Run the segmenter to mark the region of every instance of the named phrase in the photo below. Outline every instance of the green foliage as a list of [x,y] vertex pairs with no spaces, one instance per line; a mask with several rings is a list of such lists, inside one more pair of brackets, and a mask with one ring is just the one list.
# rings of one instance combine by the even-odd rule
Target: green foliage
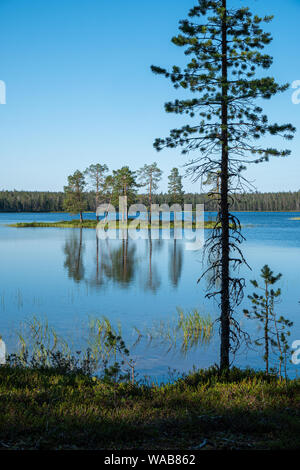
[[[180,34],[172,39],[173,44],[184,48],[189,61],[185,68],[175,66],[169,71],[160,67],[152,66],[152,71],[168,78],[176,89],[181,88],[188,89],[194,97],[167,103],[165,107],[167,112],[185,114],[198,119],[194,126],[186,125],[179,129],[172,130],[168,138],[156,140],[155,147],[159,150],[165,147],[173,148],[179,146],[183,147],[183,154],[195,149],[202,154],[193,164],[211,155],[219,155],[222,126],[220,119],[223,100],[221,90],[226,86],[228,113],[229,153],[245,160],[256,155],[255,162],[266,161],[271,156],[287,156],[290,152],[286,150],[279,151],[275,148],[261,147],[250,142],[264,136],[279,134],[290,140],[295,130],[291,124],[284,125],[270,124],[261,107],[255,105],[254,101],[258,98],[268,99],[288,89],[288,84],[278,85],[272,77],[255,78],[258,68],[268,69],[273,63],[272,57],[260,51],[272,41],[271,34],[263,31],[261,24],[271,22],[272,16],[261,18],[252,14],[248,8],[241,7],[224,11],[221,1],[199,1],[198,5],[190,10],[188,19],[180,21]],[[225,83],[222,73],[222,21],[226,14],[226,31],[227,37],[226,52],[227,68],[230,73]],[[205,168],[205,172],[221,169],[211,164]]]
[[[64,193],[55,192],[11,191],[0,191],[0,212],[31,212],[35,213],[42,212],[64,212],[63,203],[65,197]],[[267,193],[254,192],[242,193],[236,193],[231,207],[233,211],[261,211],[265,212],[272,211],[291,211],[300,212],[300,192],[291,192]],[[186,193],[184,196],[184,203],[189,204],[205,204],[207,211],[218,211],[218,200],[205,193]],[[164,203],[171,204],[171,196],[167,193],[154,193],[152,196],[152,202],[160,205]],[[95,192],[85,192],[84,196],[87,206],[87,211],[96,211]],[[113,178],[109,175],[106,179],[106,183],[104,189],[104,197],[107,202],[111,199],[112,184],[109,184]],[[147,194],[138,193],[133,203],[148,204],[149,199]]]
[[280,382],[276,378],[249,370],[233,369],[228,377],[222,377],[216,368],[205,371],[195,371],[174,383],[155,385],[106,383],[99,379],[75,370],[66,373],[54,366],[50,368],[12,367],[7,365],[0,368],[0,397],[1,409],[0,432],[0,448],[7,450],[47,450],[148,449],[159,450],[167,448],[177,450],[195,449],[201,445],[206,449],[224,450],[253,449],[298,449],[300,429],[299,401],[300,385],[299,380]]
[[288,343],[288,337],[291,335],[289,330],[294,324],[282,316],[278,317],[275,307],[279,300],[281,295],[281,288],[274,290],[273,286],[281,279],[282,274],[274,275],[269,266],[265,265],[261,271],[261,277],[263,281],[262,287],[256,280],[250,281],[256,290],[262,292],[262,295],[255,292],[247,297],[251,300],[252,307],[251,311],[245,309],[244,312],[247,318],[258,320],[263,326],[264,336],[256,340],[255,344],[259,346],[264,346],[264,359],[266,366],[266,373],[269,373],[270,349],[275,350],[279,356],[279,376],[282,377],[282,365],[284,365],[285,377],[287,378],[286,368],[288,355],[290,350]]
[[136,191],[139,186],[136,181],[136,173],[131,170],[128,166],[125,166],[120,169],[113,171],[111,183],[112,183],[112,192],[111,201],[114,206],[117,207],[119,206],[119,197],[122,196],[127,197],[128,205],[130,205],[134,203],[136,199]]
[[145,164],[142,168],[137,171],[137,175],[141,187],[147,187],[148,201],[150,207],[153,193],[158,189],[158,184],[161,179],[162,175],[162,171],[158,167],[156,162],[149,165]]
[[[7,225],[11,227],[22,228],[83,228],[96,229],[98,221],[94,220],[90,220],[86,219],[81,222],[78,220],[65,221],[51,222],[22,222],[14,224]],[[204,221],[204,229],[212,229],[217,225],[215,220]],[[116,220],[115,225],[116,228],[130,228],[130,221],[127,222],[117,221]],[[155,221],[153,224],[152,228],[161,228],[163,225],[163,221],[159,221],[159,223]],[[194,221],[190,223],[187,221],[186,223],[189,228],[196,228],[196,224]],[[142,225],[143,229],[147,229],[151,227],[147,222],[143,222]],[[172,220],[170,223],[170,229],[174,228],[174,223]],[[133,229],[136,229],[135,225]]]
[[92,190],[95,194],[95,203],[97,208],[101,202],[105,199],[106,193],[106,177],[105,175],[108,171],[108,167],[105,163],[104,165],[99,163],[95,164],[92,164],[86,169],[84,173],[88,178],[90,182],[90,186]]
[[65,196],[63,192],[49,192],[27,191],[18,191],[0,191],[0,212],[54,212],[63,211],[63,201]]
[[[235,316],[236,310],[243,298],[245,281],[239,274],[232,274],[237,268],[246,263],[240,245],[244,239],[238,218],[230,212],[231,193],[246,190],[248,181],[241,175],[248,164],[268,161],[271,156],[286,157],[291,153],[286,149],[280,150],[256,142],[261,138],[278,135],[288,140],[293,138],[296,129],[290,124],[270,123],[262,107],[257,104],[257,100],[268,99],[288,89],[288,84],[278,85],[272,76],[262,76],[258,69],[268,69],[272,64],[273,58],[261,52],[272,40],[270,33],[263,31],[263,23],[269,23],[273,17],[269,16],[262,18],[252,14],[248,8],[242,7],[232,8],[230,0],[198,0],[197,5],[189,10],[188,19],[180,20],[178,36],[172,38],[173,44],[184,49],[187,62],[184,67],[174,66],[169,70],[152,65],[152,72],[167,77],[175,89],[186,90],[186,97],[165,103],[165,112],[185,115],[185,121],[182,127],[171,130],[168,137],[155,139],[154,147],[159,151],[165,148],[181,148],[184,155],[189,155],[192,151],[196,152],[195,157],[188,162],[189,171],[195,181],[211,174],[220,174],[221,190],[216,196],[220,226],[217,224],[205,246],[208,259],[208,269],[212,274],[208,297],[219,297],[220,311],[221,337],[220,364],[224,370],[230,367],[230,351],[236,351],[239,346],[242,331]],[[221,285],[220,289],[212,289],[218,281]]]
[[62,221],[52,222],[24,222],[13,224],[8,225],[12,227],[23,228],[49,228],[53,227],[54,228],[91,228],[95,229],[97,226],[97,220],[90,220],[86,219],[81,222],[75,219],[75,220]]
[[[111,381],[115,384],[130,380],[133,386],[135,382],[135,362],[130,358],[130,354],[121,336],[114,334],[112,330],[107,330],[105,345],[108,351],[108,355],[111,350],[113,350],[116,358],[120,357],[120,362],[115,361],[113,365],[109,365],[107,360],[104,363],[105,366],[104,371],[103,380],[106,382],[111,382]],[[129,371],[125,371],[125,373],[121,370],[125,366],[129,367]]]
[[79,213],[80,215],[80,220],[82,220],[82,215],[83,211],[85,211],[87,206],[84,197],[84,192],[86,185],[84,174],[78,170],[73,174],[68,177],[68,185],[64,187],[65,194],[64,207],[67,212],[74,214]]
[[182,176],[180,176],[178,168],[173,168],[171,171],[170,175],[168,177],[169,182],[168,183],[168,192],[170,199],[170,203],[173,204],[178,204],[182,205],[183,203],[183,197],[184,193],[182,183]]
[[202,185],[211,187],[210,191],[207,196],[214,198],[212,199],[218,200],[220,195],[221,172],[219,171],[215,173],[210,172],[209,174],[208,172],[204,181],[202,181]]
[[113,327],[109,319],[105,316],[101,318],[91,318],[89,322],[89,331],[88,342],[89,348],[93,357],[97,363],[109,362],[112,358],[116,358],[116,347],[114,347],[107,341],[110,334],[121,337],[122,333],[121,325],[119,323],[117,329]]

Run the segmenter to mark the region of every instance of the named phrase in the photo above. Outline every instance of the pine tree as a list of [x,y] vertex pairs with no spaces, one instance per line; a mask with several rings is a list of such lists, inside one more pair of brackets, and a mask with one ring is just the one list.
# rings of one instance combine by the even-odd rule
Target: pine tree
[[218,206],[217,224],[206,246],[210,268],[220,274],[221,288],[217,291],[211,291],[208,296],[220,296],[221,349],[220,354],[220,369],[227,370],[230,365],[230,351],[234,341],[237,348],[241,331],[234,315],[235,308],[241,302],[245,281],[231,272],[245,261],[239,246],[243,239],[238,219],[230,213],[231,193],[242,187],[245,180],[242,174],[246,164],[252,162],[257,163],[267,161],[271,156],[285,157],[290,154],[290,150],[280,150],[255,144],[257,140],[267,135],[279,135],[287,139],[291,139],[295,130],[291,124],[270,124],[261,107],[256,104],[256,99],[269,99],[276,94],[287,90],[288,84],[280,85],[270,76],[262,77],[256,73],[258,68],[268,69],[272,63],[272,57],[262,53],[263,48],[271,42],[271,35],[262,29],[262,22],[269,23],[272,19],[271,15],[261,18],[251,13],[248,8],[230,8],[228,0],[198,0],[198,4],[189,11],[189,18],[180,22],[180,33],[171,40],[177,46],[185,48],[185,55],[190,59],[184,70],[177,66],[169,71],[160,67],[152,66],[152,71],[157,74],[161,74],[170,79],[174,87],[189,90],[188,98],[166,103],[165,108],[167,112],[187,115],[193,120],[193,124],[184,124],[181,128],[172,130],[167,138],[155,140],[156,149],[181,147],[184,155],[196,150],[197,156],[189,161],[189,169],[195,180],[208,174],[220,172],[221,185]]
[[271,348],[279,353],[279,376],[282,377],[282,366],[284,363],[285,373],[286,377],[287,354],[289,351],[289,347],[287,339],[290,335],[289,329],[293,326],[292,322],[282,316],[278,317],[275,308],[275,303],[278,302],[281,295],[281,288],[274,290],[274,286],[281,278],[282,274],[274,275],[267,264],[261,270],[262,286],[255,280],[251,280],[252,286],[262,293],[260,295],[256,292],[248,296],[252,305],[251,311],[244,309],[244,313],[247,318],[258,320],[263,326],[263,337],[255,340],[255,344],[264,347],[264,359],[267,375],[270,370],[270,356]]
[[136,173],[130,170],[128,166],[124,166],[120,169],[113,171],[112,180],[113,187],[112,190],[112,196],[111,201],[114,206],[118,208],[119,202],[119,197],[126,197],[128,206],[136,202],[136,190],[139,186],[136,181]]
[[162,171],[157,167],[157,163],[155,162],[149,165],[145,164],[141,169],[137,171],[137,175],[139,179],[140,187],[146,186],[148,195],[149,219],[149,223],[151,223],[151,216],[152,194],[158,189],[158,184],[161,179],[162,175]]
[[[85,170],[84,174],[89,178],[92,191],[95,192],[95,201],[96,211],[100,203],[101,196],[104,197],[105,180],[106,180],[105,174],[108,172],[108,168],[106,164],[103,165],[98,163],[99,164],[92,164]],[[97,221],[99,218],[97,215]]]
[[171,171],[170,175],[168,177],[169,182],[168,183],[168,194],[170,195],[170,199],[169,200],[171,204],[182,204],[183,202],[183,194],[184,194],[182,182],[182,176],[180,176],[178,168],[173,168]]
[[202,185],[211,187],[209,194],[213,195],[214,197],[219,195],[220,193],[220,171],[216,173],[211,173],[211,172],[206,174],[206,178],[203,182],[202,180]]
[[84,196],[84,192],[86,185],[84,174],[78,170],[72,175],[68,176],[68,185],[64,187],[65,194],[64,205],[64,209],[69,212],[73,214],[80,213],[80,222],[82,222],[83,218],[82,214],[84,210],[86,210],[87,205]]

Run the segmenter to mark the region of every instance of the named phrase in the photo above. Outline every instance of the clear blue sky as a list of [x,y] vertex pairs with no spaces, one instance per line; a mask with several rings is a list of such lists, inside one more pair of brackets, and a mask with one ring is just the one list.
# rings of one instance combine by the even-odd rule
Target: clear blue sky
[[[178,20],[185,18],[188,10],[196,2],[192,0],[113,0],[54,0],[50,1],[32,0],[0,0],[0,79],[7,83],[7,105],[0,105],[1,136],[0,143],[1,166],[0,189],[62,190],[68,175],[77,169],[83,169],[91,163],[104,162],[113,170],[125,164],[136,170],[145,163],[156,161],[165,173],[160,189],[167,189],[167,174],[173,166],[182,166],[185,161],[179,150],[156,152],[152,146],[154,138],[167,135],[169,130],[180,123],[180,118],[164,113],[163,104],[174,97],[176,93],[167,80],[153,75],[150,70],[150,64],[165,66],[182,63],[183,51],[170,43],[170,38],[177,33]],[[250,6],[253,11],[276,15],[273,23],[267,26],[275,39],[267,51],[275,57],[271,72],[281,82],[300,80],[300,67],[299,60],[300,0],[231,0],[236,4]],[[274,98],[267,108],[270,118],[277,122],[291,122],[299,129],[293,142],[287,143],[278,140],[278,146],[290,146],[294,153],[286,160],[274,160],[267,164],[259,165],[248,171],[249,178],[256,183],[257,190],[300,190],[300,154],[299,149],[300,105],[291,104],[292,89],[283,96]],[[200,187],[185,180],[185,190],[198,191]]]

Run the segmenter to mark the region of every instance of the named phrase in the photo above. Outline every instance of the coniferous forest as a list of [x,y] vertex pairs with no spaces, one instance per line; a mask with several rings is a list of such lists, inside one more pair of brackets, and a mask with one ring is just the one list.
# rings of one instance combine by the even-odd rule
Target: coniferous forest
[[[65,194],[61,192],[20,191],[19,191],[0,191],[0,212],[60,212],[64,211],[64,204]],[[265,193],[256,192],[241,194],[236,194],[234,200],[232,207],[232,211],[300,211],[300,191],[295,192]],[[205,204],[206,211],[213,211],[217,210],[217,202],[211,199],[208,194],[185,193],[183,201],[187,204]],[[171,199],[169,193],[161,193],[152,195],[152,202],[156,204],[171,203]],[[95,211],[95,194],[92,192],[85,192],[86,208],[87,211]],[[138,194],[135,202],[143,203],[147,205],[148,197],[146,194]]]

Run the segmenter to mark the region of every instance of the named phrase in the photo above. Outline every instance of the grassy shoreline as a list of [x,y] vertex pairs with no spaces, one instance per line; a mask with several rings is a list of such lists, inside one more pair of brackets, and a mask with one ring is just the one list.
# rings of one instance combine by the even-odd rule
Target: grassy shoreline
[[[83,228],[96,229],[98,222],[95,220],[84,220],[81,224],[79,220],[72,220],[70,221],[44,222],[23,222],[11,224],[7,225],[10,227],[21,228],[52,228],[50,227],[59,228]],[[143,221],[139,223],[139,228],[143,229],[158,228],[156,229],[165,228],[174,228],[174,222],[169,222],[171,223],[161,221],[156,223],[153,220],[151,228],[147,221]],[[136,225],[133,226],[133,221],[131,220],[127,222],[117,221],[112,224],[109,228],[124,229],[137,229]],[[203,224],[193,222],[185,221],[185,228],[202,228]],[[204,221],[204,228],[207,229],[212,229],[215,225],[215,221]],[[182,225],[178,225],[179,228]]]
[[258,372],[233,369],[227,379],[219,377],[216,370],[200,371],[166,385],[150,385],[110,384],[80,373],[65,373],[53,368],[36,369],[0,366],[0,449],[5,450],[95,449],[116,450],[124,449],[171,450],[192,449],[211,450],[300,449],[300,379],[285,382]]

